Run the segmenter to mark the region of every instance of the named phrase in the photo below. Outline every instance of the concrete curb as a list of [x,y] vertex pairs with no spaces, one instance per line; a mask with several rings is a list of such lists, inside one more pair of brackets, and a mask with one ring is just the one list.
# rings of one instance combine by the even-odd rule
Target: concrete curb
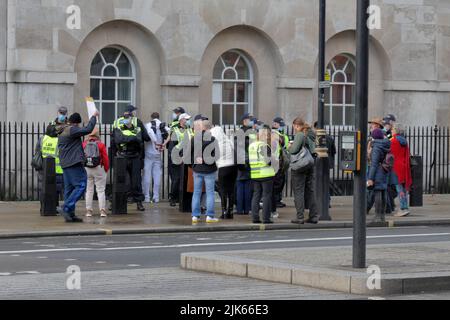
[[213,254],[207,253],[188,253],[181,255],[181,265],[183,269],[256,279],[272,282],[303,286],[352,294],[362,295],[381,296],[441,291],[450,289],[450,272],[426,272],[410,274],[392,274],[384,276],[381,280],[381,290],[370,290],[367,285],[369,275],[363,271],[359,272],[317,267],[287,264],[254,260],[222,255],[218,253]]
[[[346,229],[354,227],[352,222],[323,222],[316,225],[309,224],[299,225],[284,223],[268,225],[256,225],[252,224],[236,225],[193,226],[163,227],[147,228],[111,229],[77,230],[63,231],[49,231],[6,233],[0,234],[0,239],[42,238],[49,237],[86,236],[100,236],[123,235],[148,234],[202,233],[213,232],[228,232],[251,231],[265,231],[288,230],[305,230]],[[368,228],[392,227],[431,226],[439,226],[450,225],[450,219],[439,219],[441,220],[421,221],[387,221],[386,223],[368,224]]]

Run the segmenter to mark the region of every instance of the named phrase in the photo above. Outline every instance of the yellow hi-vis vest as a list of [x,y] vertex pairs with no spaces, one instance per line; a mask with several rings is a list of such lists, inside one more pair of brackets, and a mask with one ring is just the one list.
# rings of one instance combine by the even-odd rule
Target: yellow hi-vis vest
[[182,131],[180,127],[176,126],[178,127],[174,127],[173,130],[177,137],[177,145],[175,146],[177,149],[181,149],[183,145],[183,142],[185,138],[185,134],[187,133],[189,138],[193,137],[194,135],[193,131],[189,128],[186,129]]
[[[138,122],[136,117],[131,118],[132,124],[134,128],[134,130],[124,129],[123,124],[122,126],[122,121],[126,120],[125,117],[121,117],[114,122],[114,124],[113,128],[115,129],[119,129],[122,133],[123,135],[128,136],[136,136],[140,133],[141,129],[138,126]],[[121,144],[119,147],[121,152],[122,151],[126,151],[126,144]]]
[[63,170],[60,164],[59,154],[58,149],[58,139],[57,137],[53,138],[47,135],[43,137],[41,149],[43,159],[50,157],[55,159],[55,168],[56,174],[63,174]]
[[279,139],[283,139],[284,141],[284,146],[280,145],[282,144],[278,142],[277,148],[276,150],[276,154],[279,158],[281,156],[282,150],[283,149],[287,150],[289,146],[289,137],[285,134],[277,130],[273,130],[273,134],[275,134],[278,138]]
[[261,148],[268,145],[260,141],[256,141],[249,146],[249,159],[251,171],[251,179],[261,179],[275,177],[276,173],[273,167],[266,163],[264,157],[261,157],[260,152]]

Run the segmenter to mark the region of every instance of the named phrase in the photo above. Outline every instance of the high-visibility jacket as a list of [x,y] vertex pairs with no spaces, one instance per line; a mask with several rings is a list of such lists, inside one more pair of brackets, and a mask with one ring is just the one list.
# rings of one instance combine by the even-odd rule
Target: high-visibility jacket
[[52,137],[45,135],[42,141],[41,150],[43,159],[50,157],[55,159],[55,168],[56,174],[63,174],[63,170],[60,164],[59,154],[58,149],[58,138],[56,137]]
[[[118,119],[114,122],[113,128],[116,129],[121,129],[123,120],[124,121],[125,119],[126,121],[125,117],[122,117]],[[132,117],[131,119],[133,127],[136,128],[138,128],[138,119],[136,117]]]
[[[138,125],[138,119],[135,117],[131,118],[132,123],[133,127],[133,131],[129,129],[123,125],[123,121],[126,120],[123,116],[114,122],[114,129],[116,129],[120,130],[123,135],[126,136],[136,136],[141,132],[141,128]],[[122,152],[126,151],[127,147],[128,146],[124,143],[119,145],[119,151]]]
[[260,150],[264,147],[269,147],[265,142],[257,141],[252,143],[249,147],[249,160],[251,171],[251,179],[261,179],[275,177],[276,173],[274,168],[266,162],[265,158],[260,155]]
[[174,121],[170,124],[170,128],[173,129],[179,125],[179,121]]
[[183,144],[182,144],[185,138],[186,133],[188,136],[188,138],[190,138],[194,136],[192,129],[188,128],[183,130],[178,126],[177,126],[173,128],[173,132],[176,134],[177,138],[177,143],[175,147],[178,149],[181,149]]

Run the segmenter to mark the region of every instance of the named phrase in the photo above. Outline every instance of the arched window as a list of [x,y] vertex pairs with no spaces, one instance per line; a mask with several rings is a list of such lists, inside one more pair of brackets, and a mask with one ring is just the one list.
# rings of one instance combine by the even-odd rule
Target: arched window
[[213,72],[213,91],[212,95],[213,105],[213,123],[219,125],[235,125],[239,123],[241,118],[244,114],[253,112],[253,73],[249,61],[242,53],[233,50],[225,53],[218,59]]
[[90,77],[91,81],[91,96],[93,97],[100,112],[100,122],[104,124],[112,124],[116,118],[124,113],[127,106],[134,103],[135,91],[135,76],[134,67],[130,58],[122,49],[114,47],[107,47],[98,52],[91,65]]
[[350,57],[346,55],[338,55],[329,64],[328,69],[331,75],[331,88],[326,90],[325,109],[325,124],[333,126],[351,126],[355,125],[355,105],[356,101],[355,90],[356,85],[355,74],[355,65]]

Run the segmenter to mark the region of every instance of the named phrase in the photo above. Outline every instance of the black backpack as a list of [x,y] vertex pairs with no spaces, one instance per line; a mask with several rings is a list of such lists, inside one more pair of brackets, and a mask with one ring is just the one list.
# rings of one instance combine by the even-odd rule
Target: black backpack
[[86,159],[85,166],[88,168],[95,168],[101,165],[101,157],[100,152],[97,141],[89,141],[86,146],[84,150]]
[[[159,127],[163,141],[167,140],[169,136],[169,132],[166,129],[166,123],[161,123]],[[156,136],[158,128],[156,124],[156,121],[152,121],[151,123],[152,129]]]

